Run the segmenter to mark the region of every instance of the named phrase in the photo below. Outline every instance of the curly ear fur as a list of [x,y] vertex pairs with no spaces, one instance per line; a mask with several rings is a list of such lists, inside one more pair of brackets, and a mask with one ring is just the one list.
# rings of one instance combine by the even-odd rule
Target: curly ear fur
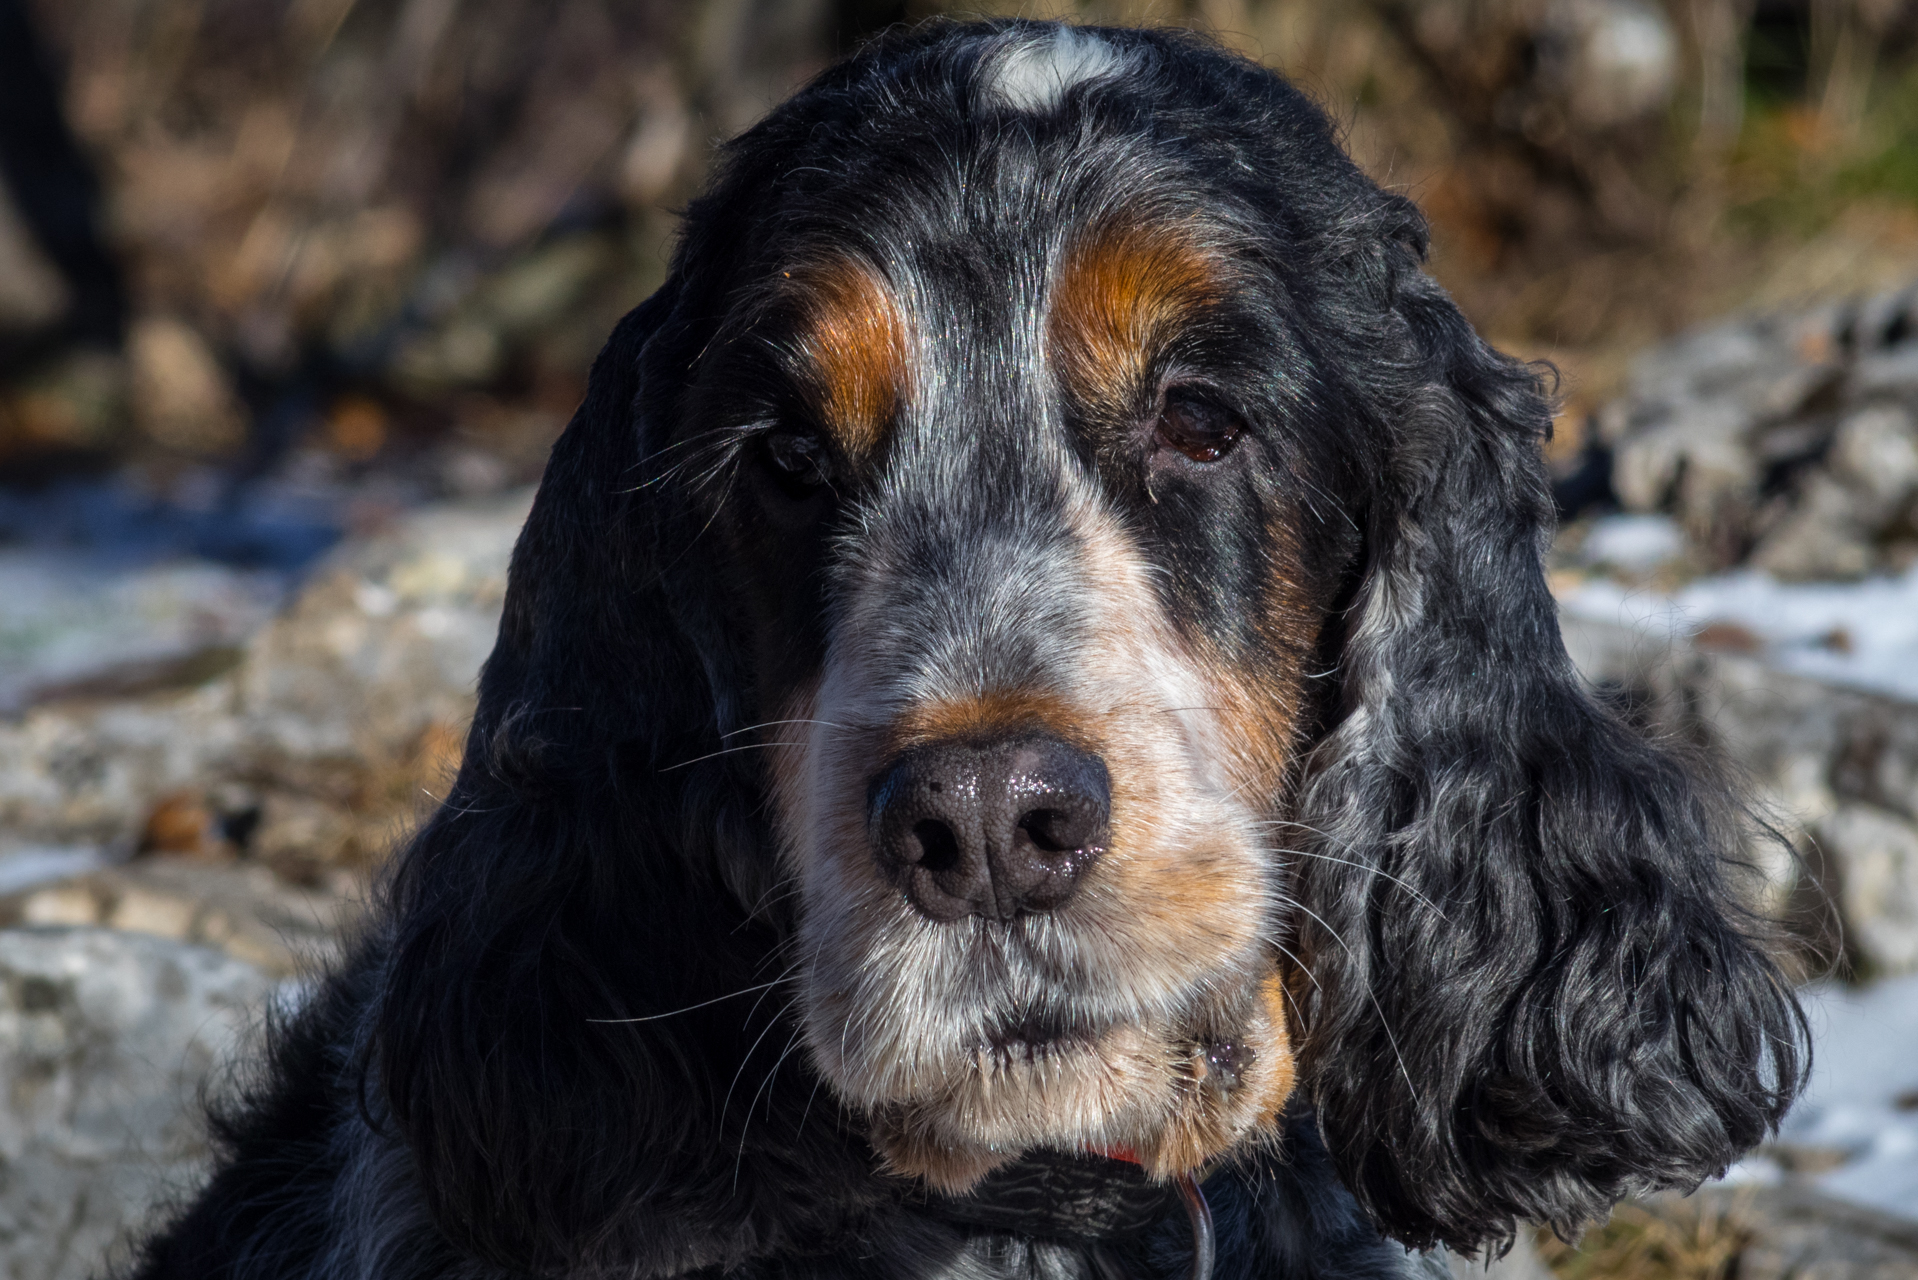
[[1301,870],[1307,1035],[1301,1067],[1340,1174],[1381,1226],[1408,1244],[1473,1248],[1510,1237],[1516,1219],[1544,1220],[1568,1235],[1627,1193],[1692,1185],[1719,1172],[1778,1123],[1802,1081],[1803,1017],[1737,894],[1745,815],[1731,791],[1693,762],[1643,740],[1589,694],[1567,657],[1541,567],[1554,517],[1539,449],[1550,415],[1535,372],[1488,349],[1419,266],[1423,229],[1381,238],[1395,271],[1380,335],[1395,331],[1397,393],[1381,404],[1386,454],[1373,488],[1364,577],[1350,611],[1342,663],[1343,717],[1310,760],[1298,815],[1316,842]]
[[[662,581],[651,518],[635,497],[648,403],[671,404],[672,378],[640,378],[649,340],[674,307],[671,285],[623,321],[595,366],[587,398],[556,448],[513,559],[500,641],[485,668],[465,762],[450,797],[402,857],[390,889],[394,929],[373,1025],[374,1119],[384,1110],[408,1146],[434,1223],[461,1249],[517,1272],[569,1271],[615,1257],[641,1275],[727,1262],[709,1242],[727,1239],[744,1252],[770,1245],[755,1208],[774,1205],[781,1221],[836,1220],[869,1202],[871,1177],[856,1145],[830,1135],[831,1106],[820,1107],[810,1130],[798,1118],[809,1087],[777,1066],[785,1037],[767,1035],[786,998],[764,989],[778,974],[771,931],[750,922],[722,881],[727,866],[763,847],[732,759],[686,770],[668,767],[716,751],[721,743],[706,667],[727,660],[721,642],[697,650]],[[776,1132],[782,1159],[763,1156],[758,1144]]]

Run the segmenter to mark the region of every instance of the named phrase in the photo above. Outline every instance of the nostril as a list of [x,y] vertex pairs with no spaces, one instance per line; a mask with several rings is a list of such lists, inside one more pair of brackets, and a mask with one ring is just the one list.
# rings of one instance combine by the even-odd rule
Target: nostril
[[1021,816],[1016,824],[1019,829],[1025,832],[1035,847],[1045,853],[1064,853],[1080,848],[1081,841],[1072,815],[1057,809],[1034,809]]
[[911,830],[919,846],[920,855],[915,861],[926,870],[935,873],[950,871],[959,865],[961,856],[958,838],[950,826],[943,821],[927,818],[915,823]]

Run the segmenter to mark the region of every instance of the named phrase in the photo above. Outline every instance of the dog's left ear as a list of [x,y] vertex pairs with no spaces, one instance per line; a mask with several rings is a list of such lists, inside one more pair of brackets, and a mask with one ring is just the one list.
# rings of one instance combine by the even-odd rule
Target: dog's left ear
[[1346,620],[1341,718],[1310,759],[1297,814],[1311,841],[1298,869],[1305,964],[1303,1079],[1342,1177],[1384,1230],[1410,1245],[1470,1249],[1509,1238],[1519,1218],[1549,1223],[1568,1236],[1626,1194],[1694,1184],[1719,1172],[1776,1126],[1802,1082],[1804,1018],[1740,896],[1748,811],[1703,764],[1646,741],[1594,698],[1568,659],[1541,566],[1554,518],[1540,447],[1551,417],[1535,371],[1491,351],[1418,265],[1423,226],[1385,242],[1375,333],[1399,349],[1369,384],[1385,432],[1369,517],[1364,575]]
[[447,800],[400,856],[393,873],[363,1063],[377,1073],[368,1113],[404,1143],[419,1196],[439,1233],[463,1254],[511,1275],[676,1274],[721,1260],[734,1241],[756,1241],[748,1216],[762,1203],[791,1204],[818,1184],[838,1193],[825,1161],[794,1160],[794,1174],[755,1156],[760,1133],[792,1146],[799,1126],[769,1119],[773,1106],[801,1106],[768,1097],[753,1126],[758,1083],[772,1096],[780,1038],[768,1034],[781,1001],[738,998],[767,991],[769,931],[751,921],[723,882],[728,852],[756,849],[743,770],[727,755],[690,770],[673,766],[713,754],[718,744],[711,647],[703,651],[661,585],[661,561],[693,554],[687,540],[660,550],[665,504],[645,480],[675,410],[687,339],[676,277],[619,324],[594,367],[585,399],[554,451],[513,557],[498,642],[484,669],[465,760]]

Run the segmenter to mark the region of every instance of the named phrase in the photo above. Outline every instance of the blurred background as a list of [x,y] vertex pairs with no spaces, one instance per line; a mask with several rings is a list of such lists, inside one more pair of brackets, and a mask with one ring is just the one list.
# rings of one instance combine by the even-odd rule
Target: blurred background
[[[154,495],[294,467],[432,492],[469,490],[531,473],[610,323],[660,280],[675,207],[698,187],[714,145],[872,31],[942,11],[924,0],[545,0],[7,0],[0,7],[6,201],[0,204],[0,466],[10,482],[42,482],[77,468],[133,467]],[[1434,270],[1488,336],[1517,352],[1553,357],[1567,373],[1573,419],[1615,390],[1633,351],[1704,317],[1878,290],[1918,262],[1918,10],[1900,0],[1231,0],[1004,6],[1030,15],[1198,26],[1290,75],[1329,108],[1367,171],[1416,197],[1435,223]]]
[[1418,201],[1434,224],[1432,270],[1495,345],[1557,367],[1563,404],[1548,451],[1565,523],[1551,566],[1570,644],[1593,682],[1651,730],[1716,743],[1749,775],[1796,857],[1755,852],[1837,1062],[1785,1137],[1712,1194],[1633,1205],[1577,1252],[1545,1240],[1507,1263],[1536,1276],[1918,1276],[1918,325],[1918,7],[1912,0],[1176,0],[947,5],[911,0],[0,0],[0,1055],[17,1086],[0,1112],[0,1276],[80,1276],[154,1197],[197,1176],[205,1144],[181,1103],[273,992],[297,999],[302,973],[331,953],[381,857],[448,777],[497,617],[506,553],[542,464],[612,323],[662,280],[678,209],[699,187],[718,144],[873,32],[949,12],[1192,26],[1285,73],[1327,107],[1363,168]]

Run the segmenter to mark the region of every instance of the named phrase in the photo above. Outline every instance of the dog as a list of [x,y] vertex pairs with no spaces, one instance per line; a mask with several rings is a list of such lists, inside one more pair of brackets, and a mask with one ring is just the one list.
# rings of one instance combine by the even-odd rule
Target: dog
[[1746,807],[1708,765],[1637,733],[1574,673],[1540,566],[1551,528],[1544,372],[1491,351],[1423,269],[1426,222],[1349,162],[1324,114],[1278,76],[1188,34],[1001,21],[923,26],[879,37],[735,140],[686,219],[667,282],[617,326],[551,459],[521,539],[457,782],[396,863],[364,940],[273,1038],[263,1074],[215,1123],[221,1159],[201,1197],[143,1247],[142,1277],[1153,1277],[1388,1277],[1442,1274],[1443,1251],[1499,1250],[1528,1221],[1571,1235],[1626,1194],[1697,1185],[1772,1131],[1803,1081],[1804,1021],[1748,895]]

